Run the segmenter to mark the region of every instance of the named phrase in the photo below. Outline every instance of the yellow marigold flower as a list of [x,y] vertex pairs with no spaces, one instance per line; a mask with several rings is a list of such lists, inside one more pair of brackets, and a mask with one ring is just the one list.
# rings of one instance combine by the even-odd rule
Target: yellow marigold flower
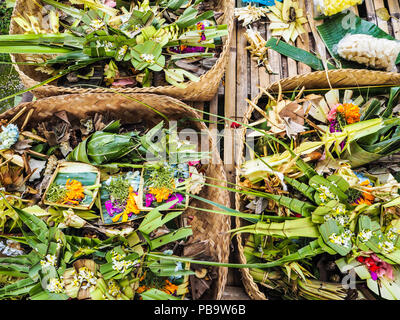
[[321,0],[319,1],[320,5],[320,8],[324,15],[329,16],[333,15],[344,10],[349,8],[352,6],[356,5],[361,4],[363,0]]
[[114,222],[117,222],[120,218],[122,215],[122,221],[120,222],[124,222],[128,221],[129,215],[131,213],[137,214],[141,212],[140,211],[138,207],[135,199],[135,195],[134,191],[132,187],[130,187],[129,190],[129,194],[126,206],[124,211],[121,213],[112,218],[113,223]]
[[166,187],[156,188],[150,187],[149,189],[149,193],[153,194],[155,197],[157,202],[161,202],[167,200],[172,192],[172,190]]

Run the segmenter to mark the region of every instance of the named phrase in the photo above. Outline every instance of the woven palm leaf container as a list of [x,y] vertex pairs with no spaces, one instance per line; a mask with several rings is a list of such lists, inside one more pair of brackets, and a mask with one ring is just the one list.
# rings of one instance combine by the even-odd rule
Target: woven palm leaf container
[[[303,86],[306,89],[331,89],[382,86],[393,86],[400,85],[400,74],[388,72],[374,71],[359,69],[343,69],[339,70],[334,70],[313,72],[308,74],[299,75],[281,80],[273,83],[264,89],[265,91],[273,95],[283,92],[299,91]],[[242,279],[245,289],[250,298],[256,300],[267,300],[268,298],[262,291],[251,275],[248,268],[241,269]],[[240,137],[236,178],[237,186],[241,181],[241,173],[240,169],[245,161],[245,151],[246,127],[241,127]],[[254,106],[262,99],[267,98],[263,89],[254,99],[244,115],[242,122],[245,124],[249,124],[255,110]],[[244,246],[247,235],[237,234],[238,252],[237,252],[239,263],[246,264],[246,258],[244,254]],[[240,193],[236,193],[235,198],[235,209],[244,212],[245,208],[245,203]],[[245,221],[238,217],[235,220],[236,228],[245,225]],[[265,277],[268,277],[268,272],[265,272]]]
[[[97,94],[64,95],[45,98],[32,102],[24,103],[1,114],[0,119],[10,120],[21,111],[29,112],[30,108],[34,110],[25,128],[29,130],[43,122],[50,121],[56,112],[64,111],[68,113],[71,125],[77,124],[86,117],[99,114],[111,120],[120,120],[122,124],[138,124],[147,128],[151,128],[165,119],[158,114],[161,113],[167,117],[169,121],[177,121],[182,118],[193,119],[185,121],[185,127],[201,133],[208,139],[208,145],[214,156],[206,164],[205,176],[207,184],[226,186],[226,175],[214,140],[211,136],[205,124],[201,120],[196,112],[191,110],[181,102],[173,98],[165,96],[152,94],[132,94],[128,95],[108,94]],[[206,242],[207,254],[211,256],[214,261],[228,263],[230,239],[227,232],[230,228],[230,221],[228,216],[208,213],[187,208],[183,214],[193,219],[191,224],[193,233],[190,243]],[[216,267],[214,274],[217,274],[209,287],[201,297],[207,299],[221,299],[227,279],[227,268]],[[217,187],[203,186],[198,196],[230,207],[230,201],[228,192],[222,188]],[[191,199],[190,207],[204,208],[214,210],[219,210],[201,200]],[[20,128],[23,121],[20,117],[16,123]],[[148,108],[152,106],[154,111]]]
[[[203,74],[197,82],[191,81],[185,82],[185,88],[180,88],[170,85],[166,86],[148,87],[138,87],[126,88],[116,87],[111,89],[103,87],[100,88],[70,87],[59,86],[56,80],[47,85],[41,86],[33,90],[36,97],[40,98],[65,94],[102,93],[118,92],[127,94],[130,93],[151,93],[167,95],[181,100],[192,101],[209,101],[215,96],[224,73],[229,51],[232,35],[234,16],[234,4],[233,0],[214,0],[215,5],[214,10],[223,13],[217,19],[217,23],[227,25],[228,31],[228,35],[222,39],[222,48],[217,60],[210,70]],[[39,71],[35,71],[36,66],[19,64],[14,66],[26,88],[31,88],[49,78],[49,76]],[[26,15],[33,15],[41,22],[42,16],[40,9],[35,3],[37,1],[25,0],[17,0],[13,12],[13,17],[17,17],[20,12]],[[23,34],[24,31],[12,18],[10,26],[9,34]],[[23,63],[27,61],[27,55],[23,54],[12,54],[11,58],[14,63]]]

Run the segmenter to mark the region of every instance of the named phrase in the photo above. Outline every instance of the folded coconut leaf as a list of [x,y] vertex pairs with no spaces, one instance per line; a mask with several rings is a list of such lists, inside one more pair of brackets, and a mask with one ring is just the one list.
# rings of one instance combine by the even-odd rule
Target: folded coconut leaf
[[[327,179],[326,179],[319,175],[316,175],[309,179],[309,184],[315,188],[320,186],[324,186],[328,188],[330,192],[331,192],[338,197],[340,201],[346,201],[348,197],[339,187],[335,186],[332,182]],[[318,193],[314,193],[314,199],[318,205],[320,201],[318,197],[319,195]]]
[[[179,276],[191,275],[195,274],[195,272],[191,270],[178,270],[177,265],[177,263],[173,261],[164,259],[161,258],[151,262],[149,258],[148,268],[155,274],[162,277]],[[154,260],[154,257],[150,259]]]
[[76,8],[59,2],[54,0],[44,0],[42,1],[58,9],[75,18],[76,19],[80,19],[83,17],[84,13],[85,12],[81,10]]
[[18,281],[12,284],[7,285],[2,288],[0,288],[0,299],[5,299],[3,298],[11,297],[20,296],[28,294],[31,289],[36,285],[36,282],[29,278],[27,278]]
[[273,222],[269,222],[271,223],[260,221],[255,224],[233,229],[229,232],[234,232],[234,235],[241,233],[249,233],[257,235],[274,236],[287,237],[285,238],[296,237],[300,237],[315,238],[319,237],[318,227],[312,222],[311,217],[301,218],[293,220],[289,220],[279,223]]
[[[323,61],[313,54],[309,52],[291,45],[283,41],[279,41],[279,39],[273,37],[267,41],[266,46],[279,53],[290,58],[303,63],[309,66],[313,69],[318,71],[325,70]],[[333,64],[327,63],[327,69],[337,69]]]
[[334,208],[336,208],[339,203],[338,201],[332,200],[327,203],[323,205],[318,206],[313,212],[312,215],[312,222],[314,223],[321,224],[325,222],[324,216],[332,212]]
[[372,153],[366,151],[362,148],[356,142],[352,142],[349,146],[348,150],[345,151],[341,156],[341,158],[349,161],[351,165],[352,168],[356,168],[368,163],[373,162],[381,158],[382,156],[378,154]]
[[353,246],[346,246],[335,243],[329,238],[332,236],[339,236],[343,234],[344,228],[340,226],[338,226],[337,222],[333,220],[328,220],[318,228],[322,237],[325,243],[339,254],[343,256],[347,255],[351,250]]
[[183,211],[171,212],[167,214],[163,217],[160,211],[167,210],[172,206],[178,203],[179,199],[174,199],[176,200],[171,201],[155,208],[148,213],[146,215],[139,227],[138,230],[145,234],[149,234],[156,229],[167,223],[169,221],[175,218],[183,213]]
[[[17,213],[19,217],[28,228],[33,232],[37,239],[43,243],[48,244],[49,240],[48,236],[49,234],[49,230],[45,222],[39,218],[34,215],[27,213],[23,210],[13,207],[13,208]],[[27,240],[29,239],[28,237]]]
[[71,299],[68,295],[60,293],[61,294],[55,293],[50,293],[49,291],[43,290],[43,289],[40,283],[33,287],[29,293],[30,299],[33,300],[49,300],[58,301]]
[[[365,69],[366,66],[341,58],[336,51],[335,48],[342,38],[348,34],[367,34],[377,38],[383,38],[391,40],[395,40],[396,39],[382,30],[376,25],[361,18],[350,11],[345,13],[340,13],[325,19],[323,24],[317,26],[320,35],[332,57],[334,57],[340,64],[344,68]],[[400,62],[400,55],[397,59],[396,64]],[[351,21],[352,25],[348,25],[346,22]]]
[[154,288],[152,288],[140,294],[143,300],[181,300],[180,298],[173,296],[162,291]]
[[382,114],[381,116],[384,118],[388,118],[392,116],[392,113],[394,108],[399,101],[400,93],[400,87],[393,87],[390,89],[390,93],[388,103],[386,104],[386,108]]
[[171,242],[177,241],[188,237],[192,235],[193,231],[191,227],[183,227],[179,229],[174,231],[167,234],[151,240],[149,242],[150,249],[153,250]]
[[333,174],[335,175],[331,175],[326,178],[329,181],[335,184],[342,192],[346,192],[349,188],[350,186],[348,182],[342,177],[339,175]]
[[360,111],[361,115],[360,120],[361,121],[367,120],[377,116],[379,112],[381,107],[381,103],[378,99],[374,98],[370,100],[360,109]]
[[183,29],[196,24],[197,23],[211,18],[214,16],[214,12],[210,10],[203,13],[197,16],[198,12],[199,11],[191,6],[190,6],[182,13],[176,21],[176,23],[179,27]]
[[307,184],[300,182],[294,179],[292,179],[286,176],[284,176],[284,181],[291,185],[294,188],[300,192],[308,198],[309,200],[314,201],[314,195],[316,191],[316,190]]

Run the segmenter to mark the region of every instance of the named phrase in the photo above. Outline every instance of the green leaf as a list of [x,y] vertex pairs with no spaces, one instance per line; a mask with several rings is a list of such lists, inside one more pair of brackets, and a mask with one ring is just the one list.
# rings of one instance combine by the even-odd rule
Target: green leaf
[[42,242],[43,243],[48,243],[49,239],[48,238],[49,231],[47,226],[46,223],[34,215],[28,213],[23,210],[13,207],[13,208],[17,213],[20,218],[27,227],[34,233],[38,240]]
[[179,199],[175,199],[175,200],[164,204],[155,208],[148,213],[143,220],[138,229],[141,233],[149,234],[156,229],[167,223],[169,221],[175,218],[183,213],[182,211],[172,212],[167,214],[163,217],[160,211],[169,209],[172,206],[178,203]]
[[184,227],[179,229],[162,236],[158,237],[158,238],[150,240],[149,245],[152,250],[160,247],[171,242],[177,241],[185,238],[192,235],[193,233],[192,228],[190,227]]
[[[324,67],[323,61],[313,54],[309,52],[291,45],[272,37],[266,44],[266,46],[277,52],[290,58],[303,63],[309,66],[315,70],[325,70]],[[328,69],[337,69],[333,64],[327,63]]]
[[351,250],[353,248],[336,244],[331,241],[330,238],[333,234],[340,235],[344,232],[344,228],[338,226],[336,221],[332,220],[328,220],[328,221],[321,225],[319,228],[320,233],[325,243],[339,254],[343,256],[347,255]]

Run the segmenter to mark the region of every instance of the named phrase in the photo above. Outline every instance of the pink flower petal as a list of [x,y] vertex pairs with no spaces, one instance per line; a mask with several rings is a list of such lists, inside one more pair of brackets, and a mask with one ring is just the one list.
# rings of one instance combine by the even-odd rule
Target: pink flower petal
[[116,2],[112,0],[105,0],[105,4],[104,2],[105,5],[113,8],[116,7]]
[[112,86],[123,86],[135,84],[134,83],[132,79],[119,79],[121,80],[114,81],[112,84]]

